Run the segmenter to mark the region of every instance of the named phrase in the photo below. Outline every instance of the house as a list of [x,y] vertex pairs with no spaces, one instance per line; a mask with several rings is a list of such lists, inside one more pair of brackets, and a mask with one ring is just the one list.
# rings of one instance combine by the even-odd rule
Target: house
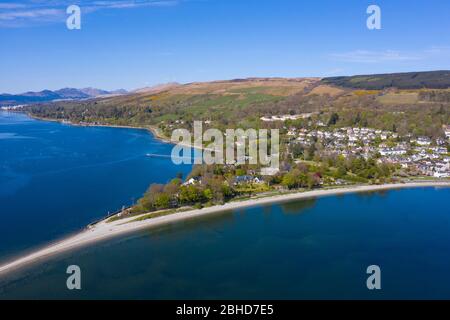
[[193,177],[189,179],[184,183],[183,182],[183,186],[192,185],[196,184],[200,182],[200,179],[197,177]]
[[443,147],[434,147],[436,148],[432,148],[431,150],[436,153],[439,154],[447,154],[447,148]]
[[403,155],[407,153],[407,150],[398,148],[383,148],[379,150],[379,151],[382,156],[391,155]]
[[295,136],[296,134],[296,130],[295,129],[291,129],[287,132],[287,136]]
[[418,143],[416,144],[423,146],[427,146],[431,144],[431,139],[427,137],[419,137],[416,142]]
[[326,124],[324,122],[320,121],[318,121],[316,125],[320,127],[326,127]]
[[300,114],[298,115],[282,115],[268,116],[264,116],[259,119],[263,121],[266,122],[279,121],[296,120],[300,118],[304,118],[304,115]]
[[450,125],[443,125],[444,129],[445,136],[449,139],[450,139]]
[[252,176],[248,175],[243,175],[241,176],[236,176],[234,179],[234,185],[236,185],[246,183],[262,183],[263,181],[257,177]]
[[434,171],[433,177],[440,178],[446,178],[450,177],[450,173],[445,171],[436,171],[435,173]]
[[277,174],[280,170],[279,168],[266,167],[268,168],[262,168],[261,171],[261,175],[267,176],[269,175],[273,175]]

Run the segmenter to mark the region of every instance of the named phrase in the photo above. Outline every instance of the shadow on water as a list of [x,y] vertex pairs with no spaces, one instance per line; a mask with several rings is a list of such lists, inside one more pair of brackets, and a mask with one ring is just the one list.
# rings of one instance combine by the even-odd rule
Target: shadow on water
[[387,197],[389,193],[395,192],[397,190],[373,190],[375,191],[370,191],[357,193],[355,194],[357,197],[364,198],[373,198],[374,196],[381,197]]
[[306,213],[308,210],[313,208],[316,204],[317,200],[316,198],[311,198],[313,199],[305,199],[298,201],[287,202],[281,203],[279,205],[282,210],[283,214],[293,214],[297,215]]

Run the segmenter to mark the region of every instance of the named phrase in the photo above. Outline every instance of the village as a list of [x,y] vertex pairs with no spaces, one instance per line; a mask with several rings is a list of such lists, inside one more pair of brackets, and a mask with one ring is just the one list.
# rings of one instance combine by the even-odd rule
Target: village
[[360,156],[366,159],[373,158],[377,159],[377,163],[383,163],[398,164],[404,169],[414,170],[422,175],[438,178],[446,178],[450,177],[450,155],[449,151],[450,133],[450,125],[443,126],[443,136],[435,139],[427,137],[414,137],[411,135],[401,136],[395,132],[366,128],[353,127],[331,128],[319,121],[316,124],[316,129],[310,129],[290,127],[286,127],[289,147],[300,145],[306,147],[319,143],[322,147],[321,154],[330,154],[341,155],[345,157],[354,156]]

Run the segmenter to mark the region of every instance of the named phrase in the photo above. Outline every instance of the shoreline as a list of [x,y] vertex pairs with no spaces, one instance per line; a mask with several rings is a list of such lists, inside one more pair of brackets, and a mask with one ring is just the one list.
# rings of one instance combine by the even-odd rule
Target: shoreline
[[57,119],[38,117],[31,114],[27,112],[22,112],[31,118],[37,120],[43,121],[56,122],[73,126],[82,127],[93,127],[116,128],[129,129],[144,130],[150,133],[157,140],[163,143],[191,147],[192,149],[209,150],[205,147],[198,147],[192,144],[182,143],[173,141],[168,137],[158,132],[158,127],[152,125],[146,126],[134,126],[124,125],[102,124],[97,124],[85,123],[81,124],[62,119]]
[[63,119],[57,119],[47,118],[35,116],[27,112],[23,112],[28,116],[33,119],[43,121],[56,122],[69,125],[81,127],[96,127],[117,128],[132,129],[145,130],[150,132],[157,139],[163,142],[174,144],[169,138],[162,135],[158,132],[158,128],[151,126],[146,127],[144,126],[134,126],[124,125],[102,124],[96,124],[86,123],[82,124],[76,123]]
[[160,226],[185,220],[192,219],[217,213],[262,205],[293,201],[298,200],[355,193],[400,189],[424,187],[450,187],[450,181],[425,182],[414,182],[394,184],[374,185],[359,185],[340,188],[315,190],[270,196],[262,198],[237,201],[205,208],[189,210],[139,221],[132,221],[137,218],[148,214],[148,213],[118,220],[108,223],[105,219],[97,223],[91,227],[65,239],[58,241],[43,248],[6,263],[0,266],[0,276],[31,264],[39,262],[53,256],[75,249],[79,248],[104,240],[145,229]]

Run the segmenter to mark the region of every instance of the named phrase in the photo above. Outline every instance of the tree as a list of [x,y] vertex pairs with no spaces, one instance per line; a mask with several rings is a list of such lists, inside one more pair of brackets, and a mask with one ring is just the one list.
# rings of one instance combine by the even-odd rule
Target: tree
[[202,199],[201,193],[200,189],[195,186],[191,185],[189,186],[183,186],[180,188],[179,199],[181,203],[189,204],[193,204],[201,201]]
[[333,125],[335,125],[339,119],[339,115],[336,113],[332,113],[332,114],[328,122],[328,126]]
[[154,203],[154,207],[157,209],[166,209],[170,207],[170,197],[168,194],[164,193],[161,193],[157,195],[155,200]]
[[393,124],[392,127],[392,132],[396,133],[397,132],[397,128],[395,124]]
[[342,162],[338,162],[337,167],[337,172],[336,177],[338,178],[342,178],[347,174],[347,170],[344,163]]
[[211,179],[208,183],[208,188],[211,190],[212,194],[212,199],[216,202],[222,203],[226,197],[224,193],[224,188],[225,184],[224,183],[223,178],[216,178],[218,177]]
[[320,178],[317,176],[313,174],[308,174],[307,177],[307,185],[308,189],[312,189],[315,186],[319,184]]
[[296,158],[300,157],[303,153],[304,151],[304,147],[299,143],[294,143],[292,144],[291,145],[291,151],[293,155],[294,158]]
[[297,181],[296,182],[296,178],[292,173],[288,173],[283,176],[281,184],[289,189],[295,188]]
[[228,199],[233,197],[235,192],[234,191],[229,185],[225,184],[223,184],[222,187],[222,192],[224,199]]
[[361,114],[362,113],[358,112],[353,122],[354,125],[356,125],[360,123],[361,121]]
[[180,188],[180,184],[177,179],[173,179],[172,181],[164,186],[164,188],[163,192],[169,195],[171,198],[175,197],[178,193]]
[[314,143],[312,143],[307,150],[307,152],[305,152],[305,160],[312,160],[314,157],[316,150],[316,144]]
[[293,170],[285,174],[281,182],[282,185],[290,189],[301,187],[304,187],[308,185],[308,175],[303,172],[302,172],[298,169],[293,169]]
[[142,199],[139,200],[139,204],[145,209],[150,211],[155,209],[155,202],[158,196],[162,193],[164,189],[164,185],[158,184],[152,184],[148,189],[144,195]]
[[203,190],[203,194],[204,198],[208,201],[211,201],[213,198],[213,191],[211,189],[207,188],[208,189]]

